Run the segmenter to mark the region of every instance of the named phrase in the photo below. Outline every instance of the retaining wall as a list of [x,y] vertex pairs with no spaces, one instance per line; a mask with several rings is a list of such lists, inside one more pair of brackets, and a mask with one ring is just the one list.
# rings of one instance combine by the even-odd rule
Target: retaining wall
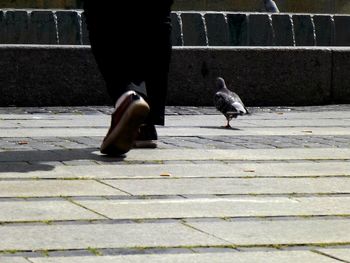
[[[227,81],[229,86],[239,93],[248,106],[286,105],[313,105],[331,103],[350,103],[350,77],[350,48],[334,46],[350,46],[350,16],[341,15],[279,14],[216,12],[172,12],[173,33],[172,38],[174,48],[169,77],[169,88],[168,105],[212,105],[215,78],[222,75]],[[90,49],[87,29],[81,10],[0,10],[0,106],[106,105],[111,103]]]
[[[168,105],[190,105],[194,106],[211,105],[215,89],[214,85],[216,76],[221,76],[225,78],[229,87],[234,89],[248,106],[293,105],[316,105],[330,103],[350,103],[350,80],[349,76],[350,66],[350,48],[323,48],[315,47],[311,48],[233,47],[174,47],[170,69]],[[0,45],[0,106],[31,106],[78,105],[105,105],[111,103],[105,89],[105,85],[96,66],[95,61],[88,46]]]

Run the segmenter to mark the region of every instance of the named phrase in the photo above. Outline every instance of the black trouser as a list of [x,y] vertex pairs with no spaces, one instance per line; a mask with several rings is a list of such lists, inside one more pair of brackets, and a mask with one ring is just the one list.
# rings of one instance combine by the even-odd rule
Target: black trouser
[[[149,103],[151,110],[149,123],[164,125],[164,114],[168,82],[168,75],[171,52],[171,33],[170,10],[173,0],[133,0],[123,1],[121,8],[112,8],[108,1],[94,0],[85,0],[84,6],[86,19],[88,27],[92,51],[107,86],[108,92],[115,102],[127,89],[128,84],[131,82],[138,84],[145,80],[147,91],[146,101]],[[100,3],[104,1],[104,5]]]

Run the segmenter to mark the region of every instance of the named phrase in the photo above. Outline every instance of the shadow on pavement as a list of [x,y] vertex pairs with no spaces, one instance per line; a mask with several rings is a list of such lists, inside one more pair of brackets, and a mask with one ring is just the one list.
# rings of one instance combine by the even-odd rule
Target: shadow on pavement
[[97,148],[84,148],[80,149],[69,149],[47,150],[40,150],[18,151],[8,151],[0,152],[0,173],[10,172],[19,173],[24,173],[34,171],[49,171],[55,169],[55,164],[50,164],[50,162],[57,162],[80,161],[86,160],[91,161],[116,162],[120,162],[125,159],[125,155],[117,156],[108,156],[100,154],[99,149]]
[[200,126],[199,128],[213,129],[228,130],[240,130],[242,129],[231,127],[221,126],[217,127],[213,126]]

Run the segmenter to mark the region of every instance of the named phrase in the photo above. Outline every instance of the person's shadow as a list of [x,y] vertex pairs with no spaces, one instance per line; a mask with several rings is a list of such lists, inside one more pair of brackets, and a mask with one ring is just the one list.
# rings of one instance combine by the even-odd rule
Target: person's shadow
[[[25,173],[35,171],[52,171],[55,167],[55,162],[64,162],[73,161],[88,160],[92,161],[113,162],[119,162],[124,161],[125,155],[117,156],[108,156],[100,154],[98,148],[82,148],[78,149],[68,149],[46,150],[13,151],[6,151],[0,152],[0,173],[10,172],[17,173]],[[50,164],[51,161],[54,164]]]

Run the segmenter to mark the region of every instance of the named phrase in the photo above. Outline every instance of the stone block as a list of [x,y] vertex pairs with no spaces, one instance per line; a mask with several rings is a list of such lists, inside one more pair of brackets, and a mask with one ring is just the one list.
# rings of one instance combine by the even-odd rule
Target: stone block
[[283,49],[243,48],[234,49],[230,48],[217,48],[208,50],[204,49],[191,49],[175,50],[171,64],[169,91],[169,105],[181,104],[186,105],[212,105],[212,100],[215,89],[214,85],[216,76],[221,76],[225,78],[228,85],[234,89],[248,105],[296,105],[321,104],[330,100],[331,71],[331,52],[327,50],[314,50],[287,48]]
[[204,17],[199,13],[182,13],[181,15],[183,30],[184,45],[187,46],[205,46],[208,44],[207,41],[206,30],[204,22]]
[[350,103],[350,87],[349,89],[350,83],[349,75],[350,69],[350,50],[339,50],[335,49],[333,52],[333,69],[332,88],[333,86],[332,95],[332,101],[339,103]]
[[4,44],[5,42],[6,35],[5,24],[5,18],[4,13],[1,9],[0,12],[0,44]]
[[183,46],[182,27],[181,15],[178,13],[172,12],[171,14],[172,32],[172,45],[175,46]]
[[0,245],[0,250],[62,250],[87,249],[88,247],[97,248],[130,248],[153,247],[160,247],[211,246],[228,245],[229,243],[210,235],[195,230],[180,223],[165,223],[161,224],[155,223],[146,223],[102,224],[50,225],[22,226],[18,227],[8,226],[2,226],[0,229],[0,234],[2,238]]
[[77,12],[75,11],[57,11],[56,13],[57,17],[58,25],[59,44],[68,45],[80,45],[81,43],[81,29],[80,18]]
[[32,11],[30,14],[30,32],[29,36],[30,36],[29,42],[33,44],[58,44],[57,31],[56,25],[54,17],[53,12],[49,11]]
[[326,198],[299,198],[296,200],[284,197],[276,197],[272,198],[264,197],[255,197],[247,198],[237,197],[235,198],[210,198],[168,200],[160,199],[147,200],[147,203],[143,200],[76,200],[75,202],[92,211],[94,211],[113,219],[122,219],[171,218],[210,218],[237,217],[247,217],[254,216],[258,217],[269,216],[305,216],[340,215],[350,213],[350,208],[347,204],[349,203],[350,199],[345,197],[343,198],[330,197]]
[[331,219],[327,220],[321,219],[315,219],[311,220],[292,220],[260,221],[224,222],[208,222],[188,223],[195,228],[214,235],[225,240],[227,240],[237,245],[247,245],[251,244],[258,245],[285,244],[283,245],[318,244],[347,243],[350,239],[350,232],[346,230],[350,227],[350,221],[346,219]]
[[0,262],[3,263],[28,263],[28,261],[24,258],[16,257],[12,257],[0,256]]
[[272,22],[270,19],[269,15],[257,14],[252,14],[250,15],[249,16],[249,45],[252,46],[272,46],[274,43],[272,27]]
[[[116,188],[133,195],[206,195],[210,194],[214,195],[218,194],[235,195],[264,194],[291,194],[295,193],[302,194],[331,194],[350,193],[350,179],[334,178],[283,178],[279,179],[273,178],[253,178],[249,179],[249,184],[246,183],[247,179],[229,178],[189,178],[185,179],[134,179],[132,185],[129,180],[109,180],[101,181]],[[202,151],[204,155],[208,151]],[[263,149],[259,152],[263,154]],[[158,160],[163,160],[160,156]]]
[[[185,253],[168,254],[164,253],[160,254],[146,254],[126,255],[104,256],[91,256],[55,257],[37,257],[29,258],[32,263],[100,263],[138,263],[142,262],[163,263],[163,262],[172,263],[186,262],[191,263],[210,263],[214,262],[227,263],[241,263],[256,262],[258,258],[258,263],[282,263],[280,262],[288,263],[297,262],[320,263],[338,263],[335,259],[331,258],[309,251],[283,251],[273,252],[269,251],[257,252],[238,252],[234,250],[223,251],[221,254],[217,252],[218,248],[216,248],[215,252]],[[2,262],[3,263],[22,263],[22,261],[19,262],[15,261],[8,261]],[[196,251],[196,248],[190,249]]]
[[274,44],[277,46],[294,46],[295,44],[292,19],[290,15],[282,14],[276,14],[272,15],[274,37]]
[[[261,14],[210,12],[204,13],[198,12],[171,12],[173,30],[172,35],[172,42],[173,46],[256,46],[269,46],[273,45],[282,46],[311,46],[315,45],[326,46],[333,45],[334,27],[332,17],[328,15],[293,15],[292,19],[288,14],[277,14],[269,15],[265,13]],[[11,44],[56,44],[58,39],[59,44],[67,45],[86,45],[90,44],[85,18],[81,10],[63,11],[38,11],[10,10],[0,12],[0,43]],[[348,33],[349,16],[335,16],[336,32],[336,45],[348,45],[349,40]]]
[[81,27],[82,33],[81,31],[82,37],[82,44],[85,45],[90,45],[90,41],[88,28],[87,27],[86,18],[84,14],[82,12],[81,14]]
[[229,45],[228,28],[227,23],[225,17],[223,13],[209,13],[205,14],[205,19],[207,30],[208,42],[210,46],[225,46]]
[[98,69],[94,58],[89,47],[78,49],[80,48],[52,47],[48,46],[42,47],[29,47],[23,46],[19,48],[9,46],[3,48],[0,52],[0,65],[2,72],[0,75],[0,84],[1,101],[0,105],[31,105],[35,106],[44,105],[67,105],[72,104],[82,105],[111,104],[109,97],[106,91],[105,84]]
[[314,15],[313,18],[314,23],[315,27],[316,39],[316,45],[319,46],[331,46],[333,45],[334,37],[334,25],[332,19],[332,17],[328,15]]
[[350,20],[350,16],[340,15],[336,15],[335,17],[334,15],[335,31],[335,40],[334,45],[337,46],[350,46],[350,26],[349,28]]
[[297,46],[314,46],[316,43],[316,41],[314,33],[314,27],[312,19],[310,15],[293,15],[293,19],[295,36],[295,41]]
[[6,35],[6,39],[5,43],[12,44],[28,44],[29,42],[29,14],[27,11],[9,10],[11,11],[6,11],[6,19],[5,25],[7,33]]
[[236,14],[230,13],[232,14],[227,14],[227,19],[229,34],[229,44],[232,46],[244,46],[248,45],[248,16],[245,14]]
[[43,201],[20,201],[0,202],[0,208],[2,212],[0,216],[0,222],[19,222],[32,221],[55,220],[84,220],[99,219],[103,219],[104,217],[97,215],[97,214],[82,208],[67,201],[52,201],[47,200]]
[[113,196],[117,195],[122,196],[126,194],[118,190],[94,181],[84,180],[75,180],[71,181],[67,180],[49,180],[27,181],[23,181],[20,180],[16,181],[0,181],[0,197],[47,197],[70,196]]
[[[330,94],[332,74],[332,68],[331,49],[275,48],[234,48],[230,47],[214,48],[178,48],[174,47],[170,67],[169,82],[168,105],[213,105],[212,99],[215,91],[215,77],[220,76],[225,78],[228,85],[236,91],[247,105],[263,106],[280,105],[307,105],[322,104],[330,102]],[[90,105],[107,105],[111,103],[102,78],[90,49],[86,46],[82,47],[19,46],[2,46],[0,50],[0,66],[1,70],[0,79],[1,106],[15,105],[19,106]],[[338,75],[346,74],[346,67],[339,69]],[[345,56],[345,50],[341,48],[339,56]],[[340,80],[335,79],[341,86]]]

